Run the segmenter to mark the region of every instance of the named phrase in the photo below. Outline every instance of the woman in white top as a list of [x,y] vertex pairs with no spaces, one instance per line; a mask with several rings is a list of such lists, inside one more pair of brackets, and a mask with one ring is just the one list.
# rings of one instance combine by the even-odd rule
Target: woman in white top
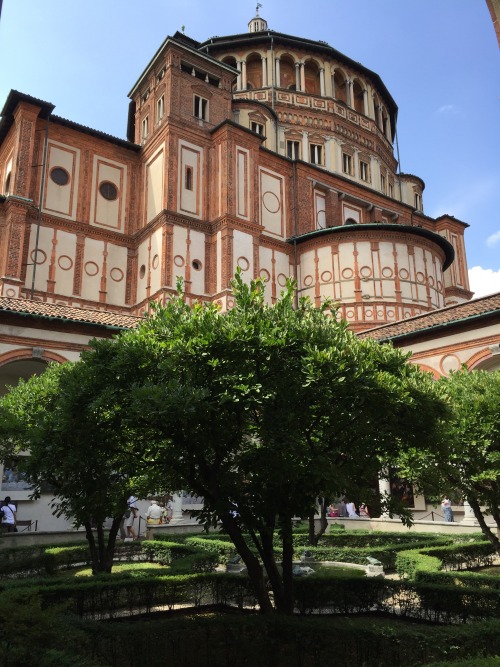
[[3,528],[8,532],[16,532],[16,513],[17,509],[15,505],[11,503],[11,498],[7,496],[1,508],[2,514],[2,519],[1,523]]
[[346,503],[346,507],[348,516],[348,518],[356,519],[360,519],[357,513],[356,512],[356,507],[354,503],[355,502],[350,501]]

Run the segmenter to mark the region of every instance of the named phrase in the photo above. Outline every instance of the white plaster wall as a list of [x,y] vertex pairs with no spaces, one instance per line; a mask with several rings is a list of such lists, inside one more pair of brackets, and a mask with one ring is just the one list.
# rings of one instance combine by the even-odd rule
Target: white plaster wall
[[191,229],[190,234],[190,246],[191,262],[198,260],[201,264],[201,269],[197,270],[192,266],[190,271],[191,281],[191,291],[196,294],[206,294],[205,281],[205,266],[206,262],[205,251],[205,234]]
[[101,285],[102,268],[103,262],[104,242],[86,237],[85,240],[81,296],[85,299],[99,301],[99,293]]
[[249,234],[244,233],[235,229],[233,236],[233,265],[232,269],[233,275],[236,271],[237,266],[242,270],[245,280],[252,280],[254,273],[253,250],[253,237]]
[[187,228],[175,226],[173,236],[173,250],[174,260],[173,273],[174,285],[178,276],[186,280],[186,266],[187,244]]
[[[147,298],[147,291],[149,268],[149,238],[147,238],[139,245],[138,252],[138,260],[137,264],[138,268],[137,283],[137,300],[141,301]],[[145,267],[143,271],[141,271],[141,267]],[[141,273],[143,274],[141,278]]]
[[162,246],[162,230],[158,228],[151,236],[151,243],[150,260],[149,264],[150,268],[150,282],[151,294],[153,294],[161,288],[161,268]]
[[146,219],[146,223],[155,218],[163,209],[163,189],[164,167],[164,152],[162,147],[150,160],[146,166],[146,190],[147,194]]
[[74,234],[58,230],[57,237],[55,275],[55,292],[62,295],[71,296],[73,292],[73,284],[75,264],[76,248],[76,237]]
[[[199,218],[202,216],[201,205],[201,194],[203,190],[202,165],[203,157],[203,149],[199,146],[183,141],[179,141],[179,168],[178,181],[179,185],[178,198],[178,211]],[[192,172],[192,189],[188,190],[185,186],[185,173],[187,168],[191,168]]]
[[265,228],[266,232],[284,238],[285,234],[285,212],[284,179],[280,174],[260,168],[259,172],[260,188],[260,209],[261,223]]
[[[127,191],[127,165],[95,155],[93,162],[93,169],[94,177],[92,185],[92,194],[90,220],[92,225],[107,227],[118,230],[123,230],[125,223],[125,206]],[[99,189],[99,185],[104,181],[108,181],[115,185],[118,192],[118,196],[116,200],[110,201],[101,196]]]
[[[80,158],[80,150],[67,145],[50,139],[48,143],[47,160],[47,174],[45,184],[45,192],[43,210],[49,212],[54,212],[63,217],[74,220],[76,219],[77,200],[79,180]],[[69,176],[69,181],[65,186],[58,185],[51,179],[50,174],[51,170],[56,167],[60,167],[66,170]]]
[[240,147],[236,147],[236,215],[248,221],[250,217],[249,179],[249,151]]
[[108,256],[107,261],[107,302],[111,304],[121,305],[125,305],[126,291],[127,255],[127,248],[109,243],[107,247]]
[[[35,277],[35,289],[38,290],[46,291],[47,287],[47,281],[49,274],[49,270],[52,247],[53,230],[45,227],[40,227],[39,233],[38,244],[37,263]],[[35,260],[35,247],[37,230],[35,225],[32,225],[30,233],[29,254],[28,262],[33,263]],[[31,264],[27,268],[27,283],[31,285],[34,266]]]

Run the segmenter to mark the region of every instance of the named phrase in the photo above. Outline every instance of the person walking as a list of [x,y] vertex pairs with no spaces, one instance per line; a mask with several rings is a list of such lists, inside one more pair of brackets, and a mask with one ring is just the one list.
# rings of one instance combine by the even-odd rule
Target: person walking
[[137,497],[132,495],[127,499],[128,508],[127,512],[129,513],[125,524],[127,532],[127,539],[137,540],[137,534],[134,529],[134,522],[139,513],[139,509],[137,505]]

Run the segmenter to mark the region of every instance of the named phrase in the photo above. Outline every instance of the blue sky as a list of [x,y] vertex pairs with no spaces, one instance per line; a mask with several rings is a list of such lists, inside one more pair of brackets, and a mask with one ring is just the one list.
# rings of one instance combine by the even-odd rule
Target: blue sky
[[[316,0],[308,3],[295,0],[262,0],[261,14],[272,30],[323,41],[379,74],[399,106],[398,137],[402,172],[418,174],[425,181],[424,210],[430,217],[448,213],[468,223],[466,243],[472,290],[478,295],[500,291],[500,146],[499,113],[500,54],[486,0]],[[248,21],[254,16],[256,3],[243,0],[147,0],[4,0],[0,26],[0,106],[12,88],[56,104],[55,114],[116,136],[125,137],[129,91],[165,37],[185,26],[185,34],[202,41],[210,37],[246,32]]]

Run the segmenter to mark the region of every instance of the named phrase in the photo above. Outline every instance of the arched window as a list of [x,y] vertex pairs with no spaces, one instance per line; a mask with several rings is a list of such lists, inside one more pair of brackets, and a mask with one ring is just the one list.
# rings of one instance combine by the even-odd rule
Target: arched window
[[295,90],[296,86],[296,77],[295,64],[293,60],[290,56],[281,56],[280,59],[280,78],[279,87],[291,90]]
[[307,61],[304,66],[305,84],[305,92],[318,95],[321,93],[320,84],[320,80],[319,69],[316,63],[312,61]]
[[355,80],[353,84],[353,100],[354,108],[358,113],[365,114],[364,94],[364,90],[358,80]]
[[262,59],[260,55],[256,54],[253,54],[246,58],[246,69],[247,85],[247,89],[258,89],[262,88]]
[[346,79],[342,73],[337,70],[334,75],[334,82],[335,98],[347,104],[347,90]]

